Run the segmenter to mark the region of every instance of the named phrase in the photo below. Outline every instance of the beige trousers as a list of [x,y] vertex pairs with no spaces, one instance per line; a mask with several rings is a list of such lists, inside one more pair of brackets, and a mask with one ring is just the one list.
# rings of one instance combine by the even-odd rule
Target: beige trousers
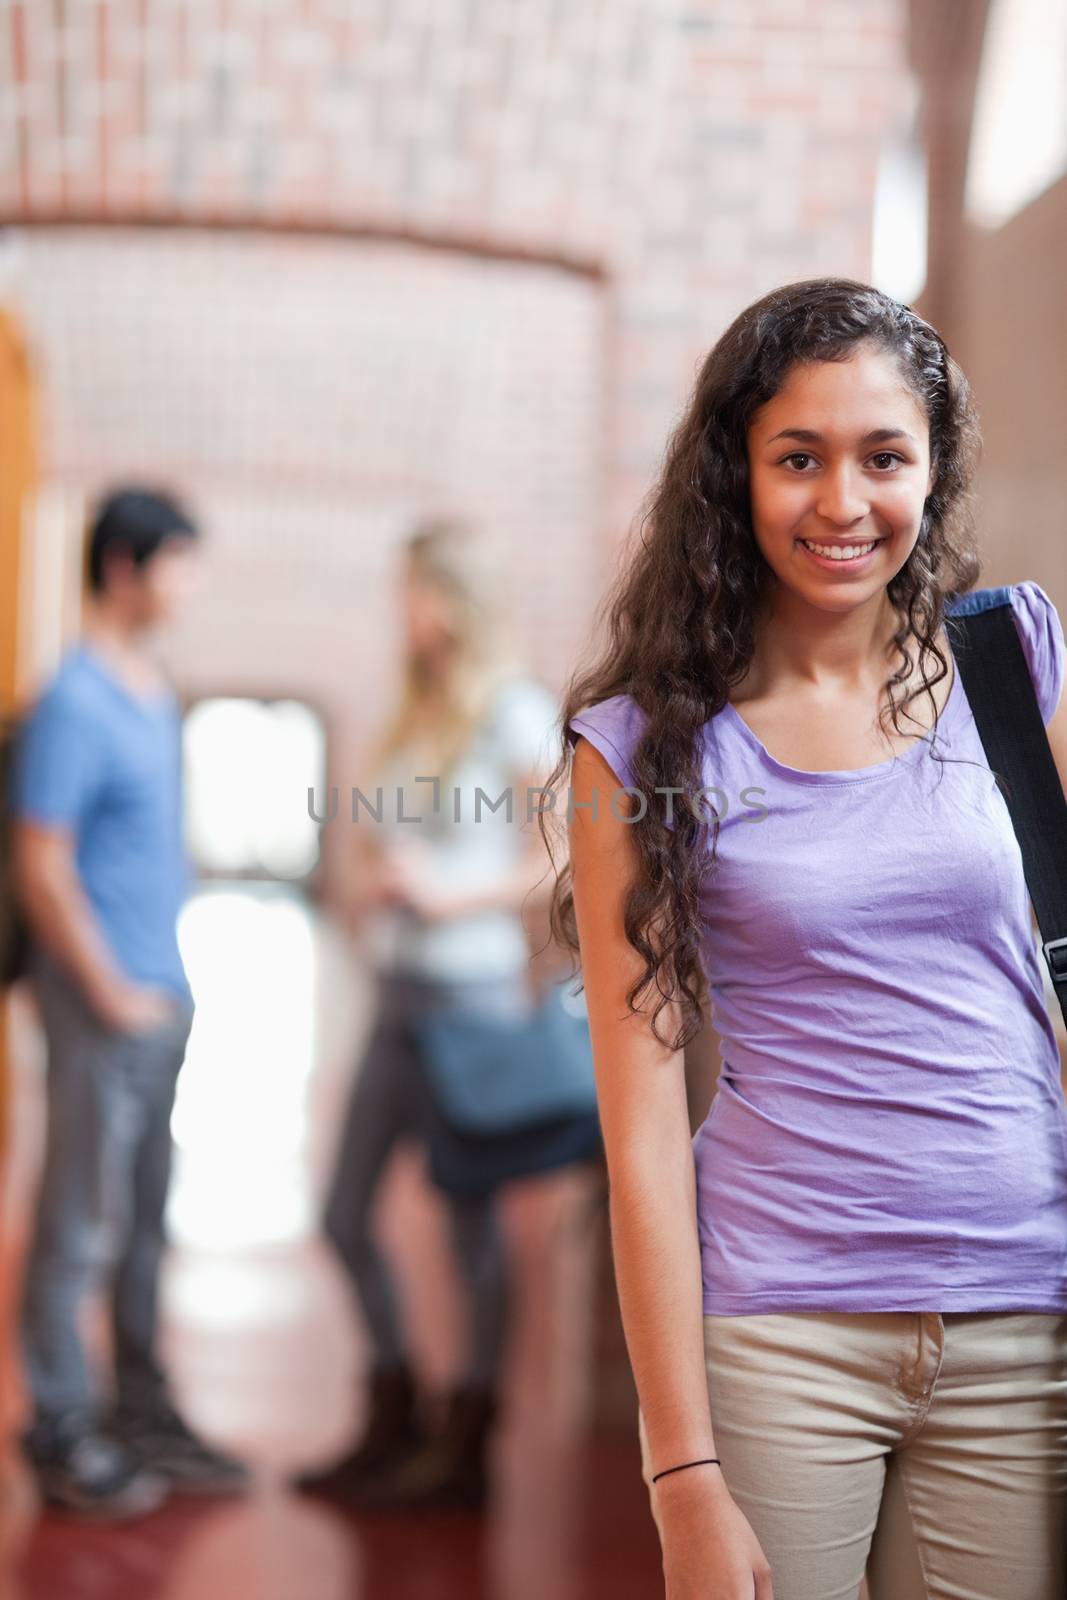
[[[1067,1315],[1040,1313],[816,1313],[704,1315],[705,1356],[715,1449],[731,1494],[749,1521],[772,1568],[775,1600],[857,1600],[865,1574],[871,1600],[1064,1600],[1067,1595]],[[655,1519],[657,1494],[650,1475],[676,1463],[650,1460],[643,1414],[638,1410],[642,1469]]]

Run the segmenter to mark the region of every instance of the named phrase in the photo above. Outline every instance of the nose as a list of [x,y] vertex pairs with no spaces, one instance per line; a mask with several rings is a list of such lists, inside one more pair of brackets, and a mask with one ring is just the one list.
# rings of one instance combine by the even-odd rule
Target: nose
[[869,501],[864,492],[862,478],[857,478],[849,463],[844,463],[828,471],[821,482],[815,508],[819,516],[827,522],[846,529],[865,518],[869,511]]

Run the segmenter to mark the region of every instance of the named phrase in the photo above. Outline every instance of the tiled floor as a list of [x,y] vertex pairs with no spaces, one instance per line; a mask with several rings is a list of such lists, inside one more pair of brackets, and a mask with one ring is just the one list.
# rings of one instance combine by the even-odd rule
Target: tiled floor
[[[592,1357],[592,1174],[574,1171],[513,1187],[503,1210],[516,1268],[519,1310],[509,1353],[505,1416],[494,1446],[494,1497],[488,1514],[344,1514],[291,1492],[290,1475],[340,1449],[359,1423],[363,1342],[357,1310],[329,1253],[316,1237],[315,1218],[366,1013],[366,988],[329,932],[288,900],[219,892],[191,903],[182,938],[198,998],[198,1017],[174,1121],[178,1151],[170,1219],[175,1244],[164,1281],[165,1347],[177,1394],[194,1424],[254,1462],[257,1486],[247,1499],[199,1504],[174,1501],[154,1516],[119,1529],[92,1528],[39,1509],[14,1448],[8,1449],[0,1490],[0,1600],[603,1600],[650,1600],[661,1592],[659,1556],[633,1432],[591,1434],[584,1422]],[[382,1188],[379,1215],[382,1238],[396,1261],[416,1359],[428,1386],[446,1383],[461,1345],[461,1308],[451,1276],[444,1221],[414,1148],[400,1150]],[[30,1018],[23,1017],[14,1160],[4,1175],[4,1254],[0,1261],[0,1312],[10,1309],[41,1131],[41,1068]],[[21,1413],[9,1337],[0,1423],[10,1435]]]

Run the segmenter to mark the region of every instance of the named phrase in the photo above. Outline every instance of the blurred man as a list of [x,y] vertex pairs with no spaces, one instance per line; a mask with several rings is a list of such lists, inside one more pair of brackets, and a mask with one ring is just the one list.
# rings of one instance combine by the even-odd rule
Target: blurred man
[[[189,878],[182,842],[179,709],[174,692],[152,656],[152,632],[182,611],[195,573],[197,528],[178,504],[164,495],[129,488],[106,497],[91,523],[88,556],[90,599],[83,641],[71,650],[29,716],[21,735],[16,771],[14,837],[15,881],[34,940],[31,971],[48,1048],[48,1132],[35,1232],[28,1258],[22,1310],[23,1349],[35,1417],[24,1441],[44,1498],[89,1515],[123,1517],[153,1510],[172,1488],[212,1492],[242,1486],[246,1469],[200,1442],[175,1413],[156,1356],[157,1295],[171,1154],[170,1115],[194,1008],[177,942],[176,921]],[[97,1399],[78,1325],[82,1300],[108,1270],[114,1358],[114,1403],[107,1408]]]

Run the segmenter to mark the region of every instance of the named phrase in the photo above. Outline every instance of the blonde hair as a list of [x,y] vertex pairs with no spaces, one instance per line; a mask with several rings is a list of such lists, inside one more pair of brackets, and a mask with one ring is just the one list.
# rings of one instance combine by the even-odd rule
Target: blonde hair
[[432,672],[415,653],[409,651],[403,663],[398,696],[386,726],[369,753],[369,767],[375,772],[399,753],[410,748],[443,780],[463,752],[486,714],[499,683],[520,668],[511,651],[499,600],[501,562],[469,523],[456,517],[436,516],[418,522],[404,545],[407,571],[448,598],[453,649],[447,673]]

